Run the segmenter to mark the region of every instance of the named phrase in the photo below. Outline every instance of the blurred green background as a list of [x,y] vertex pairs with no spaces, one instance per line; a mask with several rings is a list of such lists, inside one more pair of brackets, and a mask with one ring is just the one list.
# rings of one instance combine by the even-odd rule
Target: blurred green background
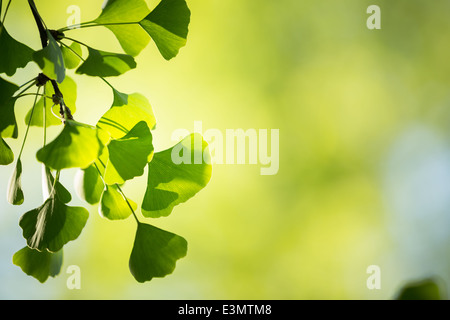
[[[40,168],[34,157],[41,144],[41,129],[33,128],[22,159],[24,163],[23,182],[26,201],[21,207],[12,207],[0,196],[0,299],[391,299],[409,281],[435,276],[442,280],[443,290],[450,284],[450,89],[450,2],[445,0],[426,1],[304,0],[187,0],[192,13],[187,46],[170,62],[164,61],[152,42],[137,58],[138,68],[110,81],[120,92],[144,94],[153,106],[158,123],[154,135],[155,149],[160,150],[172,146],[171,133],[180,127],[193,131],[194,121],[202,121],[204,129],[280,129],[280,169],[276,176],[260,176],[260,165],[216,165],[209,185],[190,201],[177,207],[170,217],[148,222],[185,237],[189,244],[188,256],[179,261],[173,275],[143,284],[137,283],[129,272],[128,263],[136,226],[134,221],[112,222],[100,218],[95,207],[90,207],[91,216],[80,237],[65,247],[63,268],[60,275],[42,285],[12,264],[12,255],[26,244],[17,222],[22,213],[41,205]],[[76,120],[94,124],[112,103],[111,90],[99,79],[73,75],[78,85]],[[41,0],[36,3],[48,27],[58,28],[66,25],[68,5],[81,7],[81,21],[90,21],[100,14],[102,1]],[[25,1],[13,1],[5,24],[11,35],[35,49],[40,45],[36,27]],[[121,51],[112,33],[100,27],[66,32],[100,50]],[[23,117],[32,105],[32,98],[24,99],[15,106],[21,129],[18,141],[8,140],[14,151],[18,151],[24,132]],[[382,30],[367,30],[367,7],[373,3],[381,7]],[[81,267],[81,290],[68,290],[66,269],[70,264]],[[125,187],[128,196],[139,203],[145,190],[146,180],[143,176]],[[366,284],[370,264],[381,267],[381,290],[369,290]],[[39,70],[31,63],[11,79],[21,85]],[[13,166],[0,167],[0,193],[4,195]],[[62,182],[72,191],[75,170],[62,173]],[[147,2],[151,9],[159,2],[153,0]],[[72,205],[85,205],[75,197]],[[53,128],[49,134],[56,134],[60,128]]]

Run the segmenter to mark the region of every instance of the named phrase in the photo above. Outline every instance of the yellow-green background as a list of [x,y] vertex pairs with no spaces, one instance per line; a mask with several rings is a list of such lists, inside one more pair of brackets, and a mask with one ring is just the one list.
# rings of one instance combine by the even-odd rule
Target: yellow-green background
[[[141,92],[151,101],[158,121],[154,139],[156,149],[161,150],[174,144],[170,133],[179,128],[193,129],[194,121],[203,121],[203,129],[280,129],[280,169],[276,176],[260,176],[259,165],[216,165],[209,185],[190,201],[177,207],[171,216],[148,222],[187,238],[189,245],[188,256],[179,261],[173,275],[143,284],[137,283],[129,272],[128,263],[136,226],[134,221],[112,222],[100,218],[95,207],[90,207],[90,218],[80,237],[65,247],[63,269],[58,277],[41,284],[12,264],[12,255],[26,244],[17,223],[21,214],[41,204],[40,167],[34,157],[42,142],[41,129],[33,128],[23,156],[23,182],[26,201],[21,207],[12,207],[0,196],[0,299],[391,299],[407,281],[435,275],[450,284],[450,142],[448,138],[450,118],[450,1],[282,0],[187,0],[192,13],[188,44],[173,61],[165,62],[152,42],[137,58],[138,68],[110,81],[119,90],[126,93]],[[82,76],[73,76],[78,83],[77,120],[94,124],[112,103],[111,91],[101,80]],[[102,1],[40,0],[36,3],[49,28],[66,26],[68,5],[80,5],[82,22],[94,19],[100,13]],[[40,44],[36,27],[25,1],[13,1],[5,25],[16,39],[38,50]],[[114,36],[103,27],[66,32],[71,36],[102,50],[121,51]],[[21,133],[17,141],[8,140],[17,155],[25,129],[23,117],[32,105],[32,99],[24,99],[15,106]],[[371,3],[381,6],[382,30],[368,30],[366,9]],[[366,286],[368,265],[379,265],[381,269],[381,290],[369,290]],[[81,290],[68,290],[66,269],[70,264],[81,267]],[[139,202],[145,189],[145,176],[125,188],[129,197]],[[11,79],[20,85],[36,74],[37,67],[31,63],[19,72]],[[4,195],[13,166],[0,167],[0,193]],[[62,174],[62,182],[73,191],[73,169]],[[75,195],[72,205],[84,205]],[[150,0],[147,5],[152,9],[158,1]],[[48,134],[55,135],[60,128],[53,128]]]

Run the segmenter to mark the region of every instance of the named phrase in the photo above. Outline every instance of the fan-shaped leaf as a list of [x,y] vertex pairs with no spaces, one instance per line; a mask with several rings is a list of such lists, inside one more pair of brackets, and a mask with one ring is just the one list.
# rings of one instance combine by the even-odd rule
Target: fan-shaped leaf
[[47,250],[51,252],[58,252],[68,242],[76,239],[80,234],[85,225],[89,215],[88,211],[84,208],[80,207],[70,207],[61,202],[58,197],[53,194],[42,206],[26,213],[20,218],[19,224],[23,231],[23,235],[26,240],[29,247],[41,251]]
[[67,120],[62,131],[55,140],[48,144],[37,152],[37,159],[48,167],[55,170],[61,170],[67,168],[86,168],[98,158],[103,148],[103,144],[98,133],[96,128],[88,125],[82,124],[78,122]]
[[113,90],[114,94],[114,101],[111,107],[102,117],[97,123],[97,127],[101,128],[109,133],[113,139],[119,139],[129,132],[138,122],[145,121],[150,129],[153,129],[156,125],[156,120],[151,105],[145,97],[138,93],[134,93],[129,95],[121,93],[116,90]]
[[139,223],[132,251],[129,262],[129,267],[132,274],[138,282],[150,281],[153,277],[163,277],[173,272],[175,268],[177,260],[184,257],[187,253],[187,243],[185,239],[177,235],[160,229],[148,224]]
[[[99,208],[99,212],[101,216],[111,220],[122,220],[128,218],[131,214],[131,210],[127,203],[125,199],[119,191],[116,185],[106,185],[103,193],[101,197]],[[127,199],[130,204],[134,212],[137,208],[137,206],[131,199]]]
[[13,76],[18,68],[22,68],[26,66],[32,59],[34,50],[23,44],[17,41],[11,37],[0,21],[0,73],[5,73],[9,76]]
[[172,148],[154,154],[152,161],[148,165],[148,183],[147,188],[142,205],[142,212],[144,216],[156,218],[169,215],[175,206],[188,200],[208,184],[211,177],[212,167],[210,163],[208,145],[199,134],[192,134],[176,145]]
[[133,57],[129,55],[102,51],[94,49],[89,47],[88,49],[89,53],[88,57],[80,66],[76,71],[77,74],[85,74],[91,76],[99,76],[103,77],[118,76],[136,67],[136,63]]
[[185,46],[188,33],[188,28],[190,21],[190,11],[185,1],[186,0],[162,0],[155,9],[151,12],[142,20],[139,23],[142,27],[151,37],[154,41],[163,57],[168,61],[177,55],[181,47]]
[[30,247],[26,246],[14,254],[13,259],[13,263],[18,266],[27,274],[35,278],[40,282],[43,283],[47,280],[49,276],[54,277],[60,273],[63,259],[63,250],[53,253],[46,251],[41,252],[37,250],[29,248]]
[[122,183],[135,177],[143,175],[144,169],[152,155],[153,152],[152,135],[145,121],[141,121],[134,126],[126,135],[119,139],[115,140],[111,140],[108,146],[109,159],[106,165],[104,176],[105,182],[110,185],[117,183]]
[[102,12],[98,18],[92,21],[99,24],[118,23],[124,23],[140,21],[142,19],[148,14],[149,10],[144,0],[108,0],[104,5]]

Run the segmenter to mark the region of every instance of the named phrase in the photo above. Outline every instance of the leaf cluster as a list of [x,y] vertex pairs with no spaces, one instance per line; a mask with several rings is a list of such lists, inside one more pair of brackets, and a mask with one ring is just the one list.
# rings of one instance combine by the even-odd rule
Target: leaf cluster
[[[72,194],[60,183],[60,175],[68,168],[79,168],[76,178],[76,194],[90,205],[98,205],[98,213],[107,220],[118,221],[133,217],[137,224],[135,238],[129,260],[130,271],[138,282],[148,281],[155,277],[163,277],[173,272],[176,262],[187,254],[187,241],[180,236],[158,228],[147,222],[147,218],[168,217],[177,205],[188,200],[208,184],[212,169],[209,163],[196,164],[190,163],[174,164],[172,154],[181,152],[192,157],[197,153],[208,154],[208,146],[201,136],[190,135],[171,148],[161,151],[154,151],[152,131],[156,128],[156,118],[148,99],[140,93],[123,93],[112,86],[106,78],[119,76],[137,67],[135,58],[152,39],[164,59],[169,60],[175,57],[186,43],[191,12],[184,0],[162,0],[153,10],[149,10],[144,0],[108,0],[95,20],[79,24],[79,28],[106,27],[114,34],[123,49],[122,53],[109,52],[86,45],[81,41],[67,36],[73,28],[48,29],[33,0],[27,0],[38,29],[43,49],[34,50],[12,37],[4,26],[10,0],[2,17],[2,6],[0,0],[0,72],[12,77],[18,68],[23,68],[32,61],[40,67],[41,73],[26,83],[19,86],[0,76],[0,165],[16,164],[9,182],[7,198],[12,205],[23,205],[26,193],[21,183],[22,174],[26,173],[23,168],[21,158],[30,127],[42,128],[43,144],[36,154],[36,159],[42,166],[42,184],[43,204],[23,214],[18,222],[27,245],[13,255],[13,263],[21,267],[24,272],[42,282],[59,274],[63,260],[63,248],[69,242],[78,238],[87,222],[90,213],[86,208],[71,206]],[[111,88],[113,103],[95,124],[87,124],[76,121],[77,87],[74,78],[68,75],[71,69],[78,75],[98,77]],[[26,130],[21,149],[17,157],[4,139],[19,137],[19,127],[15,113],[16,100],[28,95],[34,96],[34,102],[24,119]],[[147,173],[147,185],[144,197],[136,202],[126,196],[122,189],[124,184]],[[47,142],[47,127],[61,125],[60,134]],[[27,92],[36,87],[36,93]]]

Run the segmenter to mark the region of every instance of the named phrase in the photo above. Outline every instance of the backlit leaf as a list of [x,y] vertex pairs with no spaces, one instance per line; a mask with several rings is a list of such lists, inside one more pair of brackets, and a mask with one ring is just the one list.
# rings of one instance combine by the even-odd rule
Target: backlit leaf
[[7,196],[8,194],[7,199],[10,204],[17,205],[21,205],[24,201],[24,195],[22,189],[21,179],[22,171],[22,164],[20,159],[17,160],[16,166],[11,177],[10,178],[9,182]]
[[82,56],[82,51],[81,46],[78,42],[73,42],[69,47],[71,48],[70,49],[64,46],[61,46],[61,50],[64,61],[64,64],[67,69],[73,69],[77,67],[80,63],[81,61],[80,56]]
[[155,9],[151,12],[142,20],[139,23],[142,27],[151,37],[154,41],[163,57],[168,61],[177,55],[181,47],[185,46],[188,33],[188,28],[190,21],[190,11],[185,1],[186,0],[162,0]]
[[16,119],[14,110],[15,98],[13,98],[14,93],[20,88],[18,86],[0,77],[0,132],[2,137],[18,138],[18,131]]
[[27,274],[35,278],[40,282],[43,283],[47,280],[49,276],[54,277],[60,273],[63,259],[63,250],[53,253],[46,251],[41,252],[37,250],[29,248],[30,247],[26,246],[14,254],[13,259],[13,263],[18,266]]
[[0,165],[6,165],[11,164],[14,160],[14,155],[11,149],[7,143],[0,137]]
[[108,0],[104,5],[102,12],[98,18],[93,21],[98,24],[119,23],[124,23],[140,21],[142,19],[148,14],[149,10],[144,0]]
[[18,68],[22,68],[26,66],[32,59],[34,50],[12,38],[7,31],[0,21],[0,73],[5,73],[9,76],[13,76]]
[[42,251],[47,250],[51,252],[58,252],[68,242],[74,240],[79,236],[87,221],[89,214],[85,208],[79,207],[70,207],[66,205],[53,194],[41,207],[32,210],[24,214],[20,219],[19,224],[23,231],[23,235],[27,242],[28,247]]
[[[101,216],[111,220],[122,220],[128,218],[131,214],[131,210],[126,201],[122,195],[118,190],[117,185],[106,185],[103,193],[101,197],[99,208],[99,212]],[[137,209],[137,206],[132,200],[128,199],[128,201],[134,211]]]
[[106,165],[104,176],[105,182],[110,185],[117,183],[122,183],[135,177],[143,175],[145,166],[146,166],[153,152],[152,137],[151,133],[147,125],[143,120],[137,124],[125,135],[121,138],[116,140],[111,140],[108,145],[109,159]]
[[37,51],[33,54],[33,59],[39,66],[45,75],[49,78],[55,80],[60,83],[64,80],[65,76],[65,69],[64,60],[62,54],[61,49],[56,41],[47,29],[48,45],[44,49]]
[[[59,178],[55,184],[55,179],[52,174],[50,169],[42,164],[43,194],[44,201],[51,196],[52,192],[56,192],[56,196],[64,203],[69,203],[72,199],[70,192],[60,183]],[[53,190],[53,186],[54,188],[56,190]]]
[[155,153],[152,160],[148,165],[148,183],[147,188],[142,205],[142,212],[145,217],[150,217],[155,218],[169,215],[175,206],[188,200],[208,184],[211,177],[212,169],[208,146],[199,134],[192,134],[173,147],[164,151]]
[[88,47],[89,55],[87,59],[80,65],[76,71],[77,74],[85,74],[91,76],[99,76],[103,77],[118,76],[136,67],[136,63],[133,57],[129,55],[102,51]]
[[177,260],[187,255],[187,243],[185,239],[177,235],[160,229],[148,224],[139,223],[132,251],[129,262],[129,267],[132,274],[138,282],[150,281],[153,277],[163,277],[173,272],[175,268]]
[[145,97],[138,93],[134,93],[129,95],[121,93],[116,90],[113,90],[114,94],[114,101],[111,107],[102,117],[97,123],[97,127],[101,128],[109,133],[113,139],[119,139],[129,132],[138,122],[145,121],[150,129],[153,129],[156,125],[156,120],[151,105]]
[[94,165],[91,165],[85,169],[83,169],[78,171],[75,180],[75,188],[78,196],[85,201],[92,205],[97,204],[100,200],[100,199],[105,187],[103,182],[97,170]]
[[103,146],[96,128],[91,126],[68,120],[64,126],[62,131],[57,138],[42,148],[37,153],[37,159],[50,168],[56,170],[61,170],[67,168],[86,168],[96,160],[101,153]]

